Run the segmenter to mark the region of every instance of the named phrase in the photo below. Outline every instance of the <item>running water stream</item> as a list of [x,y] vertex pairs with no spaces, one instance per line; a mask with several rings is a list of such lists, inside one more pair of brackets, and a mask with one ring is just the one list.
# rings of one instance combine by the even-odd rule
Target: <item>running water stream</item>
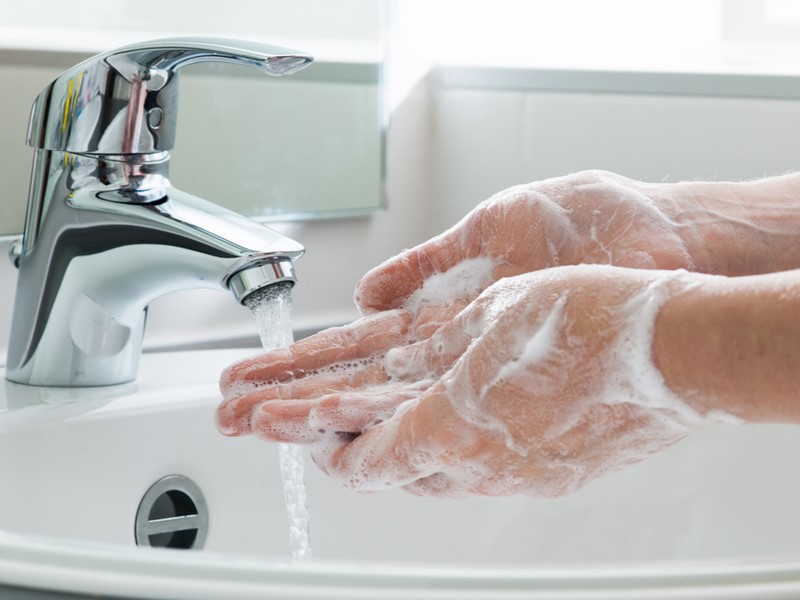
[[[310,538],[310,520],[304,476],[305,475],[303,449],[297,445],[280,443],[279,448],[279,458],[289,525],[289,536],[292,558],[298,560],[309,559],[311,555]],[[293,341],[291,318],[291,283],[278,283],[259,290],[244,300],[253,315],[257,323],[263,349],[269,350],[290,345]]]

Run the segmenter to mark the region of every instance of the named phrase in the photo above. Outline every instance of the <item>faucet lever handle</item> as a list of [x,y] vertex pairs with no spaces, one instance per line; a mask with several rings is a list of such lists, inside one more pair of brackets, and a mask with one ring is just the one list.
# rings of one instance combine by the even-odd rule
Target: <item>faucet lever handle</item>
[[28,133],[28,145],[37,148],[89,154],[137,154],[166,151],[173,148],[177,116],[177,72],[181,67],[200,62],[226,62],[252,67],[271,75],[291,74],[309,65],[314,59],[305,53],[260,43],[216,38],[175,38],[150,41],[127,46],[94,56],[60,75],[39,94],[33,105]]

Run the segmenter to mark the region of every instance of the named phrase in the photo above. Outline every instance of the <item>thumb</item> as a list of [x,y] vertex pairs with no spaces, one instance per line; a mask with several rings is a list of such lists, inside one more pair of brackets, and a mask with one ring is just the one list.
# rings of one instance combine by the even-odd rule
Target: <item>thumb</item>
[[371,428],[347,444],[319,445],[311,452],[315,462],[327,473],[346,487],[361,492],[372,492],[401,487],[439,472],[447,463],[454,446],[451,429],[446,425],[454,420],[448,416],[453,412],[446,396],[439,390],[400,406],[391,418]]
[[407,250],[383,263],[366,274],[357,284],[354,299],[357,306],[363,314],[368,314],[400,307],[411,294],[422,287],[426,280],[437,273],[443,273],[467,259],[474,258],[479,255],[482,243],[481,237],[480,218],[474,211],[449,230],[414,248]]
[[472,334],[468,329],[465,322],[468,309],[440,327],[429,337],[421,341],[409,345],[393,348],[386,354],[385,365],[386,373],[391,377],[408,381],[423,380],[431,376],[438,377],[451,368],[454,363],[463,355],[473,340]]

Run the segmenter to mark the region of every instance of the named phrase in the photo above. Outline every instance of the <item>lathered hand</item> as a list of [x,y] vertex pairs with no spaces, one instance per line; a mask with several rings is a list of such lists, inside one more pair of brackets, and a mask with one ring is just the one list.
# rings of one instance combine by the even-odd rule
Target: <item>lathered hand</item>
[[[475,287],[482,289],[501,278],[554,266],[580,264],[608,264],[633,268],[666,269],[682,268],[703,273],[735,276],[761,274],[800,268],[800,221],[796,215],[797,198],[800,193],[800,174],[741,182],[715,182],[645,183],[604,171],[588,171],[513,187],[487,199],[447,232],[393,258],[368,273],[357,286],[356,301],[363,312],[368,313],[404,306],[408,297],[433,276],[472,259],[484,258],[492,267]],[[471,298],[449,299],[462,307],[477,294],[473,287]],[[440,321],[445,322],[453,311],[445,311]]]
[[[680,439],[704,418],[670,392],[650,360],[652,329],[658,307],[664,299],[691,286],[698,275],[594,266],[574,266],[524,274],[495,283],[453,319],[424,341],[392,349],[384,358],[372,351],[400,341],[411,319],[402,310],[384,313],[350,329],[330,331],[227,372],[222,388],[230,396],[218,414],[221,429],[230,434],[253,433],[262,439],[310,443],[316,464],[348,487],[367,492],[402,486],[413,493],[444,496],[525,494],[552,497],[572,492],[599,475],[640,460]],[[246,381],[271,383],[240,396]]]
[[[224,401],[217,414],[219,428],[228,435],[256,434],[260,438],[313,444],[315,461],[325,470],[357,490],[374,490],[400,486],[416,493],[447,495],[524,493],[552,497],[572,491],[602,473],[636,461],[672,443],[713,413],[726,413],[747,421],[798,422],[794,360],[800,336],[786,316],[797,313],[796,277],[782,274],[730,278],[666,271],[681,268],[710,274],[745,275],[782,271],[800,266],[800,226],[795,207],[800,176],[788,176],[746,183],[645,184],[604,172],[588,172],[509,189],[484,202],[450,231],[392,259],[366,275],[357,287],[356,301],[366,316],[347,327],[328,330],[284,349],[233,365],[222,375]],[[649,332],[661,301],[672,302],[665,334],[651,341]],[[668,390],[693,401],[694,411]],[[668,299],[698,281],[705,284]]]
[[357,286],[356,301],[363,312],[368,313],[399,307],[432,276],[449,270],[467,261],[480,259],[490,267],[471,296],[460,300],[469,302],[483,289],[498,279],[555,266],[587,263],[656,269],[691,268],[695,265],[677,226],[669,215],[672,203],[663,186],[646,184],[604,171],[588,171],[572,175],[518,186],[502,191],[481,204],[447,232],[393,258],[368,273]]

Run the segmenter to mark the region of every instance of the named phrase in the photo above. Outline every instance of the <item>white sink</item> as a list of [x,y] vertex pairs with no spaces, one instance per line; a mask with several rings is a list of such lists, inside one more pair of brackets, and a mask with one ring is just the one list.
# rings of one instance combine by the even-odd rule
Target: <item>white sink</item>
[[[216,378],[224,366],[256,350],[216,350],[143,355],[139,381],[124,386],[81,390],[35,388],[6,383],[0,413],[0,583],[130,596],[182,598],[261,597],[269,590],[278,597],[392,597],[389,592],[457,593],[458,597],[511,597],[523,591],[573,591],[579,597],[595,597],[635,585],[643,590],[674,586],[676,595],[693,591],[692,581],[706,593],[730,591],[728,585],[791,585],[800,593],[800,477],[794,476],[794,457],[800,455],[800,434],[792,427],[719,427],[700,433],[647,462],[598,481],[576,495],[557,501],[513,498],[448,501],[417,498],[397,491],[361,496],[340,488],[309,464],[307,477],[311,512],[313,561],[290,565],[287,524],[276,447],[250,438],[225,438],[216,432],[213,416],[219,397]],[[199,485],[208,505],[209,527],[204,550],[145,550],[134,546],[134,520],[141,498],[153,483],[167,475],[184,475]],[[231,595],[213,595],[225,581]],[[769,597],[770,589],[756,587],[757,597]],[[131,588],[112,585],[129,577]]]
[[39,388],[5,382],[5,401],[9,409],[0,413],[0,455],[16,459],[0,462],[0,481],[15,482],[14,488],[27,492],[0,495],[0,527],[8,531],[113,543],[128,546],[134,545],[134,520],[140,500],[149,487],[164,476],[179,474],[194,480],[204,495],[210,511],[209,534],[205,547],[211,550],[286,555],[288,546],[281,487],[275,448],[249,439],[226,439],[216,431],[212,415],[218,401],[217,376],[223,365],[247,354],[239,351],[149,354],[142,357],[141,375],[136,383],[106,388],[79,389]]

